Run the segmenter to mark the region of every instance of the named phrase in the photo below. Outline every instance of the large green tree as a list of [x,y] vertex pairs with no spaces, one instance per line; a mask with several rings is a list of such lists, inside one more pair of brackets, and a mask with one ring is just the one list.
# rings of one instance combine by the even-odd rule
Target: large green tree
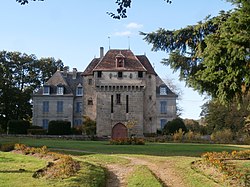
[[231,101],[236,98],[239,100],[249,91],[250,85],[250,73],[249,69],[250,65],[250,0],[231,0],[229,1],[235,5],[235,9],[227,12],[221,11],[219,15],[215,17],[208,17],[203,21],[193,25],[177,30],[160,29],[154,32],[148,33],[140,33],[144,36],[144,40],[153,45],[152,50],[157,51],[166,51],[170,56],[161,62],[169,66],[175,71],[179,72],[179,78],[185,81],[187,85],[202,93],[206,93],[210,95],[214,98],[218,98],[220,102],[225,102]]
[[21,120],[25,119],[27,120],[31,118],[32,114],[32,107],[31,98],[33,91],[45,82],[58,68],[62,68],[63,64],[61,60],[56,60],[53,58],[45,58],[37,59],[35,55],[28,55],[24,53],[14,52],[0,51],[0,109],[0,124],[5,124],[11,119]]

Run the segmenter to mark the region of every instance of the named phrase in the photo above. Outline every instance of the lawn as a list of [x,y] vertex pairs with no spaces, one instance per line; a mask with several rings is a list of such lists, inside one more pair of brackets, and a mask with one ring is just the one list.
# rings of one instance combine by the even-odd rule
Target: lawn
[[[81,162],[82,170],[75,176],[62,181],[54,180],[34,179],[31,177],[33,172],[45,165],[44,161],[34,158],[25,159],[23,155],[17,156],[10,153],[4,153],[0,152],[0,176],[0,183],[4,186],[18,186],[18,184],[22,184],[22,186],[47,186],[51,185],[56,186],[91,186],[95,187],[105,185],[103,181],[105,181],[105,172],[104,167],[112,164],[119,165],[122,167],[133,167],[133,172],[129,174],[126,178],[128,186],[141,186],[142,184],[145,186],[162,186],[155,172],[151,173],[150,166],[142,165],[132,165],[126,157],[134,158],[138,158],[149,163],[154,163],[159,166],[169,163],[171,164],[166,166],[171,168],[175,174],[177,174],[185,186],[195,187],[212,186],[218,186],[221,184],[217,184],[200,173],[198,173],[191,168],[191,162],[200,159],[200,155],[205,152],[217,152],[226,151],[231,152],[235,150],[242,150],[249,149],[250,146],[224,145],[216,144],[166,143],[146,143],[146,145],[110,145],[108,141],[79,141],[52,139],[10,138],[0,138],[0,143],[22,143],[30,146],[39,147],[46,145],[50,150],[62,152],[73,155],[73,158]],[[249,166],[249,162],[239,162],[238,164],[244,168]],[[25,168],[25,172],[20,173],[19,170],[24,164]],[[26,166],[22,159],[31,164],[31,166]],[[6,169],[6,163],[10,163]],[[30,185],[26,185],[22,181],[26,182]],[[11,171],[9,173],[5,171]],[[10,180],[14,178],[16,180]]]
[[[202,153],[207,152],[215,151],[217,152],[226,151],[230,152],[234,150],[242,150],[246,148],[235,145],[208,144],[203,144],[181,143],[146,143],[146,145],[110,145],[108,141],[81,141],[50,139],[42,139],[20,138],[16,138],[10,137],[12,138],[0,138],[0,142],[4,142],[21,143],[32,146],[36,147],[40,147],[44,145],[51,149],[55,150],[57,148],[62,149],[75,150],[79,150],[83,152],[77,154],[90,154],[94,153],[113,154],[129,154],[142,155],[165,156],[186,156],[199,157]],[[78,151],[72,151],[76,153]],[[250,147],[248,145],[248,150]]]

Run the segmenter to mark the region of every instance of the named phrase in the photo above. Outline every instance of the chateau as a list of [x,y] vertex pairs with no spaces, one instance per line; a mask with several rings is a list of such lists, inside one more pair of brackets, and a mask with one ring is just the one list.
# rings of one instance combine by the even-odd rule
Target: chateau
[[104,55],[104,48],[100,47],[100,58],[94,58],[87,67],[84,72],[79,72],[75,69],[70,73],[67,68],[62,71],[57,71],[48,81],[33,97],[34,112],[33,117],[33,124],[47,128],[49,120],[66,120],[70,121],[73,128],[82,124],[82,119],[85,115],[96,121],[97,129],[97,136],[109,136],[114,138],[125,137],[129,135],[143,136],[147,134],[156,133],[157,129],[161,129],[170,120],[176,118],[176,101],[177,95],[172,92],[157,74],[148,59],[145,55],[134,55],[131,50],[117,49],[111,49]]

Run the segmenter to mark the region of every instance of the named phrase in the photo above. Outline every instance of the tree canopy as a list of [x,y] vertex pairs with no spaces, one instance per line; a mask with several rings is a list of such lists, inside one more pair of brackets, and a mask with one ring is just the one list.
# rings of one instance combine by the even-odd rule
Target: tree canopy
[[180,80],[184,80],[188,86],[192,87],[201,93],[206,93],[224,103],[231,101],[236,98],[240,100],[242,96],[248,93],[250,88],[250,70],[249,72],[250,63],[250,1],[246,0],[230,0],[236,7],[235,9],[227,12],[221,11],[219,15],[215,17],[207,17],[205,20],[178,30],[168,30],[161,28],[155,32],[147,33],[140,33],[144,36],[144,40],[153,45],[152,50],[157,51],[164,51],[169,53],[169,58],[163,59],[162,63],[171,67],[174,71],[178,71]]
[[35,55],[28,55],[24,53],[14,52],[0,51],[0,109],[0,123],[6,124],[10,119],[22,120],[24,119],[29,120],[32,115],[32,106],[31,99],[33,91],[35,90],[50,78],[57,68],[62,68],[63,64],[61,60],[56,60],[53,58],[45,58],[37,59]]

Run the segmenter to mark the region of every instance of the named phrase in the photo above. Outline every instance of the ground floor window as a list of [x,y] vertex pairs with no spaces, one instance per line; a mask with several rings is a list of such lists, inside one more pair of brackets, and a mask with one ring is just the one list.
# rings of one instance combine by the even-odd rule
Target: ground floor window
[[42,121],[42,125],[44,129],[48,129],[49,120],[47,119],[43,119]]
[[167,120],[165,119],[160,119],[160,128],[163,129],[167,122]]
[[79,126],[83,125],[82,124],[82,119],[75,119],[74,122],[74,127]]

